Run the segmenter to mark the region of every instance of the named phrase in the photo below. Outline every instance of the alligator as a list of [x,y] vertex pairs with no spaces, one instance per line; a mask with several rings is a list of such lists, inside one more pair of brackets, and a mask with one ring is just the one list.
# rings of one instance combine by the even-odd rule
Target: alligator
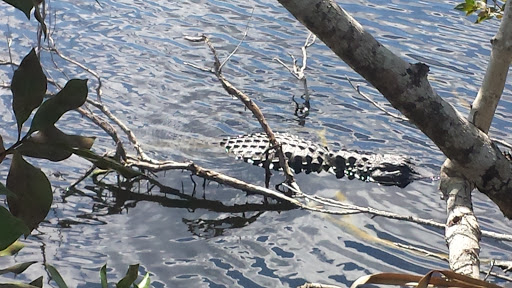
[[[284,154],[295,173],[299,173],[303,171],[307,174],[314,172],[330,171],[339,178],[357,179],[368,182],[373,182],[388,186],[396,186],[403,188],[415,180],[422,178],[413,168],[410,160],[402,156],[370,153],[370,152],[351,151],[343,149],[338,151],[331,151],[326,147],[287,133],[275,133],[276,140],[280,143]],[[262,166],[269,159],[270,168],[276,170],[280,169],[279,159],[275,153],[275,148],[271,148],[267,135],[262,132],[225,138],[221,143],[228,153],[232,153],[238,158],[252,164]]]

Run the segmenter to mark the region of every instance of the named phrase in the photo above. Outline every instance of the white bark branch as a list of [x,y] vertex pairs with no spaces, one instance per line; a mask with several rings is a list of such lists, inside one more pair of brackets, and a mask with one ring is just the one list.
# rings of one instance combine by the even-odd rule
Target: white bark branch
[[[479,253],[480,249],[479,244],[481,232],[472,208],[471,193],[473,186],[470,181],[458,172],[459,167],[447,158],[442,167],[440,188],[447,199],[447,218],[445,234],[449,250],[449,261],[451,269],[456,272],[478,278],[480,268]],[[512,56],[512,8],[508,5],[496,36],[492,40],[492,49],[489,62],[482,85],[470,111],[469,120],[487,135],[497,106],[503,91]]]
[[472,105],[469,120],[473,123],[480,129],[486,133],[488,133],[495,111],[503,91],[512,57],[512,7],[506,4],[503,18],[497,33],[491,41],[492,47],[490,58],[484,79],[477,96]]

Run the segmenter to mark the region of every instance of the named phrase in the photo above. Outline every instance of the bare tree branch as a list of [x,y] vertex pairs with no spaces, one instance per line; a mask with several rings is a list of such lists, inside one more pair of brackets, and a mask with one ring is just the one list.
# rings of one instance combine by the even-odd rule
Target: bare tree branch
[[216,50],[213,45],[207,37],[203,35],[203,36],[195,38],[187,37],[187,40],[195,42],[202,41],[207,44],[214,57],[214,73],[228,94],[237,98],[244,104],[246,108],[250,110],[256,118],[267,135],[280,160],[280,164],[283,169],[287,183],[296,190],[300,191],[299,187],[296,183],[293,174],[290,169],[286,158],[283,153],[280,145],[276,139],[274,134],[258,106],[244,93],[232,85],[223,75],[221,69],[220,71],[221,65]]

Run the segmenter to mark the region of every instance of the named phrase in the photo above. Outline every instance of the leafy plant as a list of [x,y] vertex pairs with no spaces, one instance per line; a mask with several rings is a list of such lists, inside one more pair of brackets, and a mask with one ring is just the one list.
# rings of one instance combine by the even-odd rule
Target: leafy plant
[[493,3],[490,7],[487,0],[481,1],[469,0],[465,0],[465,2],[458,4],[454,9],[465,12],[467,17],[468,16],[474,13],[477,13],[477,18],[475,23],[479,23],[486,20],[491,19],[495,17],[498,19],[502,19],[505,6],[505,2],[501,5],[496,1],[492,0]]
[[[138,277],[139,264],[131,265],[123,278],[116,283],[116,288],[128,288],[132,287],[137,288],[147,288],[151,287],[149,273],[145,274],[139,283],[135,283]],[[64,279],[55,267],[49,264],[45,264],[44,266],[51,278],[59,288],[67,288],[68,286]],[[0,275],[11,273],[18,275],[22,273],[38,261],[31,261],[30,262],[20,263],[0,270]],[[27,284],[28,283],[0,283],[0,287],[15,287],[32,288],[36,287],[40,288],[43,287],[43,276],[41,276],[36,279]],[[106,264],[100,268],[100,280],[102,288],[108,288],[107,273],[107,267]],[[5,253],[5,250],[0,252],[0,256],[11,255],[12,250],[19,251],[23,245],[15,242],[19,244],[14,244],[9,249],[10,253]]]
[[[6,195],[9,211],[3,207],[0,207],[0,228],[7,233],[0,234],[0,250],[5,249],[22,235],[26,237],[44,220],[51,206],[53,197],[50,182],[42,171],[26,161],[23,156],[47,159],[51,161],[61,161],[71,156],[73,148],[89,150],[94,142],[94,138],[66,134],[54,126],[64,113],[77,108],[84,104],[88,93],[87,80],[75,79],[69,80],[64,88],[55,95],[43,102],[47,89],[47,79],[43,72],[38,58],[34,48],[24,58],[14,73],[11,86],[13,98],[12,105],[18,128],[17,142],[5,150],[3,140],[0,144],[0,163],[4,161],[7,156],[12,156],[9,172],[7,178],[6,185],[0,184],[0,194]],[[22,136],[23,126],[35,109],[36,111],[31,123],[30,129]]]
[[[15,255],[24,245],[16,240],[22,235],[26,237],[44,220],[50,209],[53,198],[51,185],[45,174],[38,168],[26,161],[25,157],[45,159],[56,162],[64,160],[75,154],[92,162],[100,168],[117,170],[121,175],[130,178],[140,175],[138,171],[130,169],[107,157],[98,156],[90,150],[96,138],[77,135],[69,135],[54,126],[64,114],[81,106],[85,103],[88,94],[87,79],[70,79],[58,93],[47,98],[47,78],[43,71],[35,49],[31,49],[14,72],[11,83],[12,98],[12,107],[17,123],[17,141],[6,149],[0,134],[0,164],[8,157],[11,161],[5,185],[0,182],[0,195],[5,195],[9,209],[0,205],[0,256]],[[39,11],[40,0],[3,0],[7,3],[20,10],[30,19],[30,13],[34,8],[34,15],[46,36],[46,27]],[[125,276],[115,286],[119,288],[141,287],[150,287],[150,280],[148,272],[137,285],[139,264],[130,266]],[[0,270],[0,275],[9,273],[20,274],[38,261],[23,262]],[[59,288],[68,288],[67,284],[54,266],[46,263],[44,267]],[[43,278],[42,276],[29,283],[0,283],[0,287],[43,287]],[[106,264],[100,270],[101,287],[108,288]],[[24,126],[33,114],[28,131],[23,134]]]

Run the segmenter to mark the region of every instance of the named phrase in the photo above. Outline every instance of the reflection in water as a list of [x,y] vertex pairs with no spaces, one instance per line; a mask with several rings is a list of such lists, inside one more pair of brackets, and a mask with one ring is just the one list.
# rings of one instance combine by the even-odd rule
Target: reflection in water
[[302,126],[303,127],[305,126],[306,120],[309,114],[311,107],[309,99],[304,99],[304,95],[303,94],[300,98],[304,100],[303,103],[299,103],[296,101],[294,96],[292,96],[292,100],[295,105],[294,115],[297,117],[298,125]]
[[241,228],[254,222],[261,216],[263,212],[259,212],[252,216],[248,217],[244,211],[243,216],[237,216],[223,217],[219,219],[215,219],[211,220],[207,219],[185,219],[181,220],[189,227],[188,229],[193,235],[207,239],[223,235],[225,230],[230,229],[234,229]]
[[[84,187],[87,192],[74,188],[69,188],[62,197],[62,201],[66,202],[69,197],[78,196],[90,198],[94,203],[90,213],[79,214],[77,218],[94,220],[102,224],[107,223],[99,220],[99,216],[121,214],[135,208],[139,202],[150,202],[171,208],[184,208],[191,212],[202,209],[216,213],[242,214],[242,216],[232,216],[214,220],[204,219],[183,219],[183,223],[187,224],[191,232],[196,235],[197,227],[203,226],[205,232],[211,229],[215,229],[215,233],[207,238],[221,235],[224,229],[240,228],[253,222],[265,211],[283,211],[295,209],[297,207],[289,203],[278,203],[260,198],[255,201],[242,204],[225,204],[219,200],[209,200],[204,198],[197,198],[190,195],[195,195],[195,189],[189,194],[162,184],[154,180],[140,179],[125,180],[114,184],[106,183],[104,178],[102,181],[95,181],[94,186],[90,185]],[[69,228],[73,224],[92,224],[88,222],[81,222],[63,219],[58,222],[63,227]],[[147,188],[150,182],[153,188],[157,186],[159,191],[153,191]],[[209,234],[198,232],[197,236],[203,237]],[[146,187],[143,191],[140,187]]]

